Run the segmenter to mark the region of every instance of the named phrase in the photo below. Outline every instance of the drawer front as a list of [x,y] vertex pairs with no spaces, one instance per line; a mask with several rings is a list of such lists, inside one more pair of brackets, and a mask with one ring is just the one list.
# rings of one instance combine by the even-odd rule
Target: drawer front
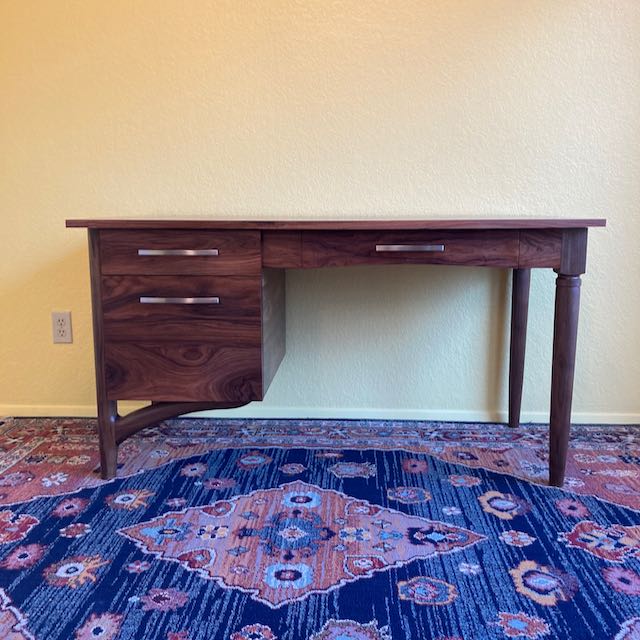
[[166,316],[161,323],[157,318],[141,318],[134,322],[105,318],[103,325],[104,339],[108,341],[126,341],[133,340],[141,342],[150,341],[201,341],[234,346],[253,345],[259,346],[261,342],[261,325],[260,318],[242,317],[221,318],[211,319],[207,317],[195,318],[185,321],[183,317],[172,316],[168,310]]
[[209,339],[213,336],[220,337],[221,321],[231,326],[226,330],[227,334],[236,322],[252,325],[260,322],[261,304],[261,281],[260,277],[212,276],[102,276],[102,304],[104,320],[105,337],[115,339],[153,339],[169,337],[173,339]]
[[519,231],[488,230],[484,231],[459,231],[353,232],[311,232],[303,234],[302,246],[303,266],[308,268],[332,266],[346,266],[362,264],[438,264],[480,266],[513,267],[518,265]]
[[260,231],[234,231],[142,230],[101,230],[100,236],[101,272],[105,275],[256,275],[260,273],[261,264]]
[[218,343],[126,342],[108,342],[105,346],[105,366],[107,397],[111,399],[151,400],[156,401],[217,401],[242,402],[262,399],[261,363],[261,346],[233,346]]

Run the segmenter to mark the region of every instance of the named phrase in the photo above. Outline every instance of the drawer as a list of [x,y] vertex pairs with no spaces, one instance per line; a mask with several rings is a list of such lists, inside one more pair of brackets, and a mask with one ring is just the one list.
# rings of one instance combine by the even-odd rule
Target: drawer
[[302,258],[304,267],[348,266],[362,264],[435,264],[508,267],[518,266],[519,242],[519,230],[489,230],[484,231],[417,231],[383,232],[358,231],[352,232],[333,231],[304,233],[302,241]]
[[105,317],[103,323],[103,332],[105,341],[125,341],[134,340],[139,342],[163,340],[172,341],[186,341],[195,340],[241,346],[245,344],[260,346],[261,337],[261,320],[259,315],[255,317],[221,317],[212,319],[206,316],[199,317],[190,317],[187,321],[179,312],[172,315],[169,308],[152,316],[142,317],[134,321]]
[[107,342],[105,346],[105,372],[107,397],[111,399],[150,400],[155,401],[237,401],[242,402],[262,399],[261,346],[225,344],[221,343],[125,342]]
[[102,276],[102,305],[106,338],[126,338],[151,339],[170,336],[179,339],[207,339],[219,329],[213,320],[237,321],[241,320],[259,322],[261,313],[261,280],[259,276],[249,277],[227,276],[118,276]]
[[102,275],[255,275],[260,273],[261,264],[260,231],[128,230],[100,230],[100,254]]

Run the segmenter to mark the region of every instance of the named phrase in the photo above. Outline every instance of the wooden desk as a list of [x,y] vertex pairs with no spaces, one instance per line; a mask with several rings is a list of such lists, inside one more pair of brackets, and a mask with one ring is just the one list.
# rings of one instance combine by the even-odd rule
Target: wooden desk
[[[513,269],[509,394],[509,426],[517,427],[520,417],[530,276],[530,268],[553,268],[557,274],[556,287],[550,422],[549,483],[563,485],[570,426],[581,274],[586,270],[587,228],[606,225],[603,219],[475,219],[465,220],[248,222],[209,220],[67,220],[67,227],[88,227],[89,241],[101,468],[104,479],[116,476],[118,444],[147,425],[189,412],[240,406],[263,398],[285,353],[285,269],[362,265],[434,264],[497,267]],[[151,405],[120,418],[116,402],[128,399],[151,401]]]

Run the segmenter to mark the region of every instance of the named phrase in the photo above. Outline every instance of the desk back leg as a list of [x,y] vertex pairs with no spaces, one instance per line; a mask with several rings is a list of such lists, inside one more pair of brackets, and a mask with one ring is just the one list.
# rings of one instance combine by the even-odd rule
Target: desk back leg
[[526,268],[513,269],[511,327],[510,359],[509,372],[509,427],[519,427],[520,421],[525,355],[531,269]]

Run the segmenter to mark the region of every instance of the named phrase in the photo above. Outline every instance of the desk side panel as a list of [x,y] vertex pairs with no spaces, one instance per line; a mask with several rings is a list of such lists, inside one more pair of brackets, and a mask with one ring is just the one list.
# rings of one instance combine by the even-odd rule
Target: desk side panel
[[285,285],[285,272],[281,269],[263,269],[262,301],[262,364],[263,394],[265,394],[285,354],[286,346],[286,318]]

